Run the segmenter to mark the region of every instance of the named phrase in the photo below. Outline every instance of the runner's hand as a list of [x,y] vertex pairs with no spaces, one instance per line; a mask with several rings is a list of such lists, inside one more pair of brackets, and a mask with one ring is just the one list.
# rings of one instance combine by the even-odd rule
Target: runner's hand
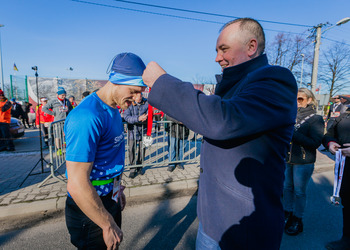
[[341,146],[337,143],[335,142],[330,142],[329,145],[329,151],[333,154],[335,154]]
[[342,155],[347,156],[345,157],[350,157],[350,143],[343,144],[343,146],[347,148],[343,148],[342,151]]
[[108,229],[103,230],[103,238],[108,250],[114,250],[118,249],[119,246],[123,239],[123,233],[119,227],[115,224],[113,226],[108,228]]

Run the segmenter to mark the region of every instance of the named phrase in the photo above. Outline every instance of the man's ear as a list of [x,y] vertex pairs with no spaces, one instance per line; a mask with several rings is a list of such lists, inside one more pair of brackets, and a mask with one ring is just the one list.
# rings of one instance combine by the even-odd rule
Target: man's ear
[[254,38],[252,38],[252,40],[251,38],[247,44],[248,48],[248,56],[251,57],[256,57],[257,55],[258,47],[258,43],[256,39]]

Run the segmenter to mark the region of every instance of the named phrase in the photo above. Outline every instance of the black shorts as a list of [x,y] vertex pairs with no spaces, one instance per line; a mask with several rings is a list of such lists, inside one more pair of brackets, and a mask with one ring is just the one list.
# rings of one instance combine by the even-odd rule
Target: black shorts
[[[104,242],[102,229],[98,226],[85,215],[76,204],[73,199],[68,196],[66,202],[65,214],[66,220],[66,224],[71,237],[71,243],[79,249],[105,249],[107,248]],[[104,206],[108,212],[112,215],[117,225],[121,228],[121,210],[120,203],[116,203],[112,198],[112,192],[106,196],[102,196],[100,197]]]

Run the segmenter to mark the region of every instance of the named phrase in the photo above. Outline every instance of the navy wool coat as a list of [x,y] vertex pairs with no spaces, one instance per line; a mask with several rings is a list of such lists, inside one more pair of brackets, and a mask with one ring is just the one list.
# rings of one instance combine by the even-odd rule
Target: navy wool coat
[[204,142],[201,149],[200,175],[197,211],[199,220],[202,224],[205,233],[220,244],[221,249],[279,249],[283,231],[284,217],[281,199],[283,189],[285,158],[291,138],[296,117],[297,103],[297,85],[294,77],[288,69],[277,66],[269,66],[265,54],[241,64],[224,69],[222,81],[217,85],[215,95],[207,96],[200,91],[194,89],[192,84],[184,82],[167,74],[161,76],[154,84],[148,100],[151,105],[180,121],[190,129],[204,136]]

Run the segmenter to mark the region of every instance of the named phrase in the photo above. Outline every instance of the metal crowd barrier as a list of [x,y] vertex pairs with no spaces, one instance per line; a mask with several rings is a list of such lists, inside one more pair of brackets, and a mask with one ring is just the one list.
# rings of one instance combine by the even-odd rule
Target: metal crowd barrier
[[[143,167],[148,166],[152,167],[155,166],[162,166],[172,164],[196,163],[199,162],[200,151],[202,139],[202,136],[196,134],[189,130],[189,135],[181,138],[179,137],[185,133],[185,128],[179,124],[171,121],[153,121],[152,137],[153,141],[151,145],[147,147],[142,143],[146,136],[147,125],[141,125],[140,141],[130,140],[130,137],[128,129],[128,124],[124,124],[126,143],[126,156],[125,163],[127,168]],[[183,143],[182,152],[171,144],[171,138],[176,138],[175,143],[177,145]],[[130,162],[132,157],[130,157],[132,145],[135,148],[140,147],[140,149],[135,151],[133,156],[135,160],[134,162]],[[169,152],[172,152],[175,148],[175,160],[171,161]],[[137,162],[138,154],[141,154],[140,162]],[[170,128],[175,125],[174,133]],[[129,132],[136,134],[136,129]],[[134,127],[138,125],[129,125],[129,127]],[[183,158],[179,158],[181,154]]]
[[64,128],[64,124],[65,120],[58,120],[60,121],[52,122],[50,125],[48,130],[49,150],[49,156],[50,160],[49,164],[50,170],[50,175],[41,182],[37,187],[41,187],[45,182],[51,178],[53,178],[59,181],[64,182],[66,182],[65,181],[57,177],[55,174],[59,169],[61,167],[65,164],[66,148],[65,141]]
[[[151,136],[153,140],[151,146],[146,146],[143,142],[146,137],[146,125],[141,125],[141,129],[140,140],[130,140],[129,137],[128,125],[130,127],[137,126],[124,123],[125,153],[125,168],[164,166],[170,164],[198,163],[199,160],[202,137],[190,131],[188,136],[180,138],[181,130],[184,135],[185,129],[178,124],[170,121],[154,121]],[[66,162],[66,147],[64,131],[64,124],[65,120],[59,120],[61,121],[52,122],[49,127],[49,155],[50,160],[49,164],[50,168],[50,175],[38,185],[38,187],[42,186],[48,179],[53,178],[59,181],[64,182],[62,179],[58,178],[55,174]],[[179,143],[183,143],[182,152],[182,158],[180,158],[180,150],[175,150],[175,161],[171,161],[169,153],[175,148],[170,142],[172,138],[177,138]],[[175,134],[170,128],[171,126],[175,126]],[[135,149],[131,156],[133,145]],[[131,162],[132,158],[135,159],[133,163]],[[136,130],[133,130],[132,132],[136,133]]]

